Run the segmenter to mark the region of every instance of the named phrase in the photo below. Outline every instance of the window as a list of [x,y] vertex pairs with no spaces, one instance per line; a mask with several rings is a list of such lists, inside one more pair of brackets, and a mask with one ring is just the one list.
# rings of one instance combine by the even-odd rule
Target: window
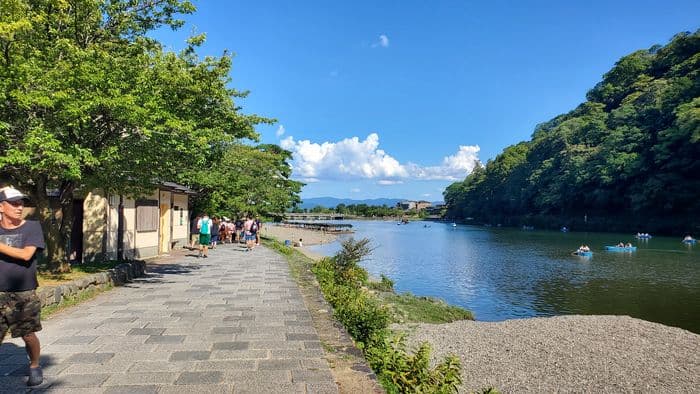
[[136,231],[141,232],[157,231],[159,223],[159,213],[158,200],[136,200]]

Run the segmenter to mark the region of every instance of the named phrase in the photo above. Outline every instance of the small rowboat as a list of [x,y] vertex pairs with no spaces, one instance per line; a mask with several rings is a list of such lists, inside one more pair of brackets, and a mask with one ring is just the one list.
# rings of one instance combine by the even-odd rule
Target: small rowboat
[[625,247],[615,246],[605,246],[605,250],[609,251],[618,252],[632,252],[637,250],[636,246]]
[[635,238],[640,239],[647,239],[647,240],[652,238],[652,236],[650,235],[638,235],[636,236],[635,237]]
[[686,239],[688,240],[684,240],[681,242],[688,244],[696,244],[697,240],[695,239]]
[[587,252],[577,251],[573,253],[575,254],[573,255],[577,255],[583,257],[592,257],[593,253],[589,251]]

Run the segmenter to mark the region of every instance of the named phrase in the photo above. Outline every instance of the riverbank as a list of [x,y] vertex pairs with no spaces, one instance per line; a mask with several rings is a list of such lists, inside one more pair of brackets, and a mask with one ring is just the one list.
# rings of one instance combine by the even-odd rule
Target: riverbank
[[272,238],[282,243],[286,240],[290,240],[293,244],[301,239],[304,246],[295,248],[313,260],[317,260],[325,256],[320,255],[309,250],[306,246],[325,244],[333,242],[337,239],[338,234],[295,227],[286,227],[281,225],[269,224],[264,224],[260,233],[262,237]]
[[443,324],[417,324],[395,325],[391,328],[409,332],[408,342],[412,347],[427,340],[433,348],[432,361],[443,359],[446,354],[453,354],[461,358],[463,383],[459,392],[469,392],[492,386],[505,393],[510,392],[694,392],[700,385],[700,335],[681,329],[625,316],[592,316],[574,315],[545,318],[531,318],[495,322],[461,321]]

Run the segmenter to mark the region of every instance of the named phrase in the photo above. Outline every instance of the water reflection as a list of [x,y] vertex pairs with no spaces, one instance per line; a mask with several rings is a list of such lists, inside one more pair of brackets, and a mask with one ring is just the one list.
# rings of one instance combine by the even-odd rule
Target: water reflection
[[[431,223],[427,228],[420,222],[397,226],[395,222],[353,221],[356,238],[370,238],[375,249],[371,257],[361,263],[373,276],[386,275],[394,280],[397,291],[440,297],[450,303],[463,306],[473,311],[479,320],[494,321],[521,317],[569,314],[623,314],[681,327],[700,333],[700,318],[695,315],[700,308],[700,256],[695,247],[682,244],[679,239],[656,237],[650,240],[635,240],[631,234],[566,233],[463,226],[453,227],[448,223]],[[639,249],[632,253],[606,252],[603,247],[621,242],[632,242]],[[594,253],[591,258],[572,257],[571,252],[582,244],[588,244]],[[332,255],[340,246],[335,243],[312,247],[315,252]]]

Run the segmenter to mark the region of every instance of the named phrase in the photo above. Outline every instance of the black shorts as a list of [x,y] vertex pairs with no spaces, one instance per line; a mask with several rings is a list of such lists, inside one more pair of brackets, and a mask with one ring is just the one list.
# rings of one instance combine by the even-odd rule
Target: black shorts
[[9,330],[13,338],[23,336],[35,332],[40,331],[42,328],[40,321],[41,303],[34,290],[19,292],[0,292],[0,344],[6,332]]

